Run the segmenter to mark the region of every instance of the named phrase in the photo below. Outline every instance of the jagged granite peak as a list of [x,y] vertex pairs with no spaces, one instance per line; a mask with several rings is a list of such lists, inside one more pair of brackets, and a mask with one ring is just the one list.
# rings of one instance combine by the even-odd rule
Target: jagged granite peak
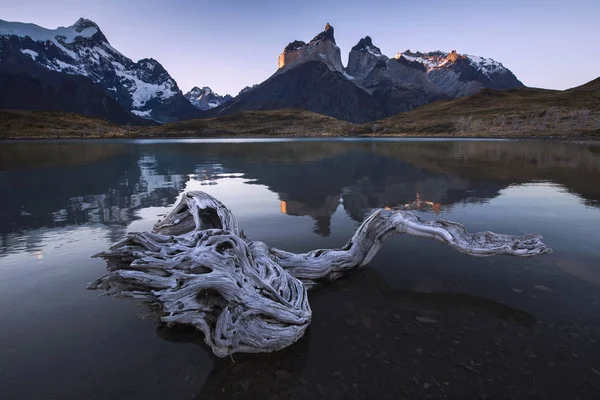
[[211,87],[206,87],[200,88],[196,86],[184,95],[189,101],[192,105],[201,110],[206,110],[214,108],[219,106],[233,99],[233,97],[229,95],[222,96],[212,91]]
[[359,41],[351,50],[349,54],[348,63],[346,70],[347,74],[357,79],[359,79],[367,75],[369,72],[376,64],[380,60],[387,60],[388,58],[382,54],[380,49],[373,44],[371,37],[367,36],[359,40]]
[[341,53],[339,48],[336,44],[334,36],[334,28],[327,22],[324,31],[315,36],[310,42],[306,43],[302,41],[296,40],[288,44],[278,58],[278,74],[296,66],[309,61],[316,61],[325,63],[330,69],[343,73],[344,69],[341,60]]
[[200,116],[199,111],[184,98],[175,81],[158,61],[149,58],[134,62],[112,47],[96,23],[88,19],[81,18],[70,27],[61,27],[54,29],[47,29],[34,24],[0,21],[0,63],[12,58],[29,58],[48,70],[85,77],[104,89],[125,109],[139,116],[161,122],[175,121]]
[[360,51],[366,51],[371,52],[371,51],[376,54],[381,55],[382,54],[380,48],[379,48],[373,44],[372,39],[370,36],[365,36],[364,38],[360,39],[358,43],[354,46],[353,46],[351,50]]
[[309,44],[313,44],[318,42],[327,40],[332,41],[335,45],[336,43],[334,35],[334,28],[328,23],[326,23],[324,30],[313,38],[309,43]]

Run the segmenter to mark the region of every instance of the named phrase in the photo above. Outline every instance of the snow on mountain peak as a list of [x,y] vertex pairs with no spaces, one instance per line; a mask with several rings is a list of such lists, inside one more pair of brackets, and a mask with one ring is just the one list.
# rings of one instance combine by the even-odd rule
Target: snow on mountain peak
[[99,31],[98,26],[91,21],[80,18],[74,25],[67,27],[59,27],[55,29],[49,29],[30,23],[13,22],[0,20],[0,36],[9,36],[13,35],[23,37],[29,37],[35,41],[51,41],[55,43],[62,43],[71,44],[77,37],[90,38]]
[[367,52],[377,57],[384,57],[379,48],[373,44],[372,40],[370,36],[365,36],[364,38],[360,39],[358,43],[351,50],[358,51]]
[[76,30],[80,31],[89,27],[92,27],[99,28],[97,24],[91,20],[82,17],[77,20],[73,26]]
[[180,92],[176,83],[158,61],[150,58],[134,62],[119,52],[110,45],[96,23],[88,19],[80,18],[72,26],[49,29],[28,23],[0,21],[0,40],[15,48],[49,70],[84,76],[108,90],[116,100],[131,111],[137,111],[137,114],[147,117],[153,108]]
[[203,110],[207,110],[218,106],[232,99],[230,95],[221,96],[213,91],[210,87],[204,87],[200,88],[195,85],[189,92],[184,95],[192,104],[199,109]]
[[490,58],[486,58],[472,55],[460,54],[453,50],[449,53],[447,53],[440,51],[435,51],[426,53],[418,52],[412,52],[409,50],[404,51],[406,52],[398,53],[395,58],[398,59],[402,57],[410,61],[420,62],[429,70],[436,68],[440,68],[447,67],[461,60],[465,60],[471,64],[474,67],[480,70],[485,74],[489,74],[504,68],[502,64]]

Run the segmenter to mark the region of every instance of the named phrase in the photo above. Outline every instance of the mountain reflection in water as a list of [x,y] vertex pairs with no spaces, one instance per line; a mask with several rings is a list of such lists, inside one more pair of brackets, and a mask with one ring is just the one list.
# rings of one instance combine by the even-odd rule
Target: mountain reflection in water
[[[596,399],[598,392],[600,325],[597,302],[600,297],[600,249],[597,242],[600,216],[600,145],[537,141],[333,140],[234,140],[2,142],[0,150],[0,303],[11,306],[0,317],[0,398],[144,398],[252,399],[257,398],[476,398],[566,398]],[[194,330],[162,327],[155,312],[135,302],[104,296],[85,290],[85,284],[106,273],[104,261],[90,258],[133,231],[149,230],[186,190],[204,190],[219,199],[233,211],[248,237],[294,253],[343,246],[368,214],[375,209],[400,209],[409,204],[424,219],[438,218],[462,222],[470,232],[489,230],[511,234],[540,233],[555,253],[529,259],[505,257],[480,258],[463,255],[437,242],[403,235],[389,238],[371,263],[342,280],[309,294],[313,315],[308,334],[291,347],[272,354],[236,354],[232,359],[215,359]]]
[[288,215],[312,217],[315,221],[315,232],[321,235],[330,234],[330,218],[340,205],[353,220],[361,222],[372,209],[397,207],[406,203],[418,201],[428,202],[433,210],[458,204],[484,202],[497,196],[502,189],[514,184],[542,181],[554,182],[581,197],[586,205],[600,206],[600,186],[591,184],[600,172],[600,147],[558,143],[490,141],[399,142],[373,141],[297,141],[277,143],[183,143],[137,144],[119,142],[103,143],[65,143],[3,144],[0,154],[0,181],[4,189],[0,204],[0,231],[6,244],[10,232],[45,227],[65,227],[90,223],[105,223],[115,238],[123,233],[123,227],[136,218],[135,210],[172,204],[190,180],[213,185],[232,177],[244,178],[250,184],[264,185],[279,196],[280,204],[272,204]]

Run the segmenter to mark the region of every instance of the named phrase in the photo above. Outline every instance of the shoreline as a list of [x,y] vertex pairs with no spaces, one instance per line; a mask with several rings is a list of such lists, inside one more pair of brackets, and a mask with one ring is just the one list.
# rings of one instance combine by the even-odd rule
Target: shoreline
[[479,136],[435,135],[416,135],[402,134],[380,135],[355,135],[355,136],[335,134],[313,135],[251,135],[241,134],[239,135],[212,135],[208,136],[174,135],[115,135],[109,136],[105,135],[99,136],[63,136],[65,137],[24,136],[0,138],[0,142],[45,141],[118,140],[216,140],[255,139],[270,140],[279,139],[286,140],[303,139],[326,140],[351,139],[385,139],[438,140],[450,141],[453,140],[528,140],[562,142],[580,142],[589,143],[598,142],[600,145],[600,136],[583,134],[567,135],[507,135],[497,136],[483,135]]

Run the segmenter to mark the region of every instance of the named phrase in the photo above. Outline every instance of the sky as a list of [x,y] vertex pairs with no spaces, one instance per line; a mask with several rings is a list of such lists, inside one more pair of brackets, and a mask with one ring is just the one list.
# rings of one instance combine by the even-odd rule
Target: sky
[[135,61],[144,58],[154,58],[163,65],[185,93],[194,86],[210,86],[216,93],[236,95],[243,87],[262,82],[276,71],[278,56],[289,42],[296,40],[308,41],[322,31],[328,21],[335,29],[335,37],[346,66],[349,51],[362,37],[369,35],[384,54],[390,57],[407,49],[415,51],[451,50],[495,59],[508,68],[527,86],[556,89],[564,89],[580,85],[600,76],[600,0],[572,0],[568,1],[538,0],[445,0],[411,1],[393,0],[338,0],[334,1],[254,0],[0,0],[0,19],[33,23],[49,28],[72,25],[79,17],[85,17],[97,23],[113,47]]

